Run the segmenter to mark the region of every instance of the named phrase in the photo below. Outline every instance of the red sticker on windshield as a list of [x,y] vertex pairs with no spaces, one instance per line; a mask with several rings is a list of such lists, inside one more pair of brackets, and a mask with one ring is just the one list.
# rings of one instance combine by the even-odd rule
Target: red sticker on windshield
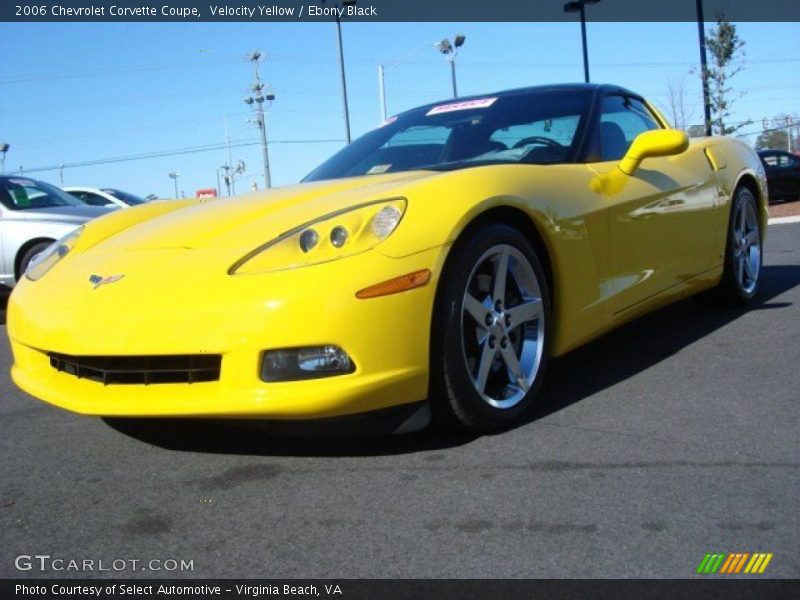
[[492,106],[497,99],[497,97],[490,98],[477,99],[437,106],[429,110],[426,114],[426,116],[451,112],[480,108],[486,108]]

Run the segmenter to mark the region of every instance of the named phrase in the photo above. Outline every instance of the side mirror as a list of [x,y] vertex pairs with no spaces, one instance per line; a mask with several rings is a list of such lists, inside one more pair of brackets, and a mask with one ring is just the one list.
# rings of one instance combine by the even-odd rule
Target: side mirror
[[687,149],[689,142],[687,134],[682,131],[670,129],[644,131],[634,139],[625,156],[618,165],[621,171],[628,175],[633,175],[640,164],[645,158],[676,155],[682,153]]

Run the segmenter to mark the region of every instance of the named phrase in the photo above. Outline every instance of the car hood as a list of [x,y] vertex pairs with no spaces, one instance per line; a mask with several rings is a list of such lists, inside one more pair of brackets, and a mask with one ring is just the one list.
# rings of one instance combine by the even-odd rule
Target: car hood
[[299,184],[232,198],[221,198],[208,201],[198,201],[174,211],[167,212],[132,225],[99,243],[92,251],[98,252],[167,249],[202,249],[248,251],[271,240],[289,230],[330,213],[376,200],[404,197],[411,184],[443,174],[431,171],[418,171],[396,174],[368,176]]
[[59,207],[28,209],[17,213],[19,217],[25,220],[29,220],[56,221],[60,222],[81,224],[93,219],[104,215],[116,209],[110,207],[78,206],[65,206]]

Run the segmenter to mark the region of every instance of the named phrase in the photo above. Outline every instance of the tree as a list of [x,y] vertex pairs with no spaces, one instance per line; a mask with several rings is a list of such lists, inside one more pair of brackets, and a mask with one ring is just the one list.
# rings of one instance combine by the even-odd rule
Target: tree
[[690,121],[694,118],[696,110],[691,107],[687,107],[686,98],[686,82],[684,76],[679,79],[669,79],[667,83],[666,96],[667,115],[675,128],[683,130],[688,130]]
[[[755,147],[757,150],[768,149],[773,149],[784,150],[788,149],[788,141],[789,129],[782,126],[782,124],[787,123],[787,115],[781,114],[768,121],[771,124],[778,124],[778,127],[767,129],[759,134],[755,142]],[[795,130],[792,133],[792,143],[791,148],[796,151],[800,146],[800,140]]]
[[739,61],[745,57],[745,42],[739,38],[736,29],[736,25],[727,21],[721,12],[717,16],[717,26],[710,34],[706,41],[707,47],[711,55],[711,64],[702,75],[710,90],[710,103],[712,114],[711,124],[715,132],[720,135],[725,135],[733,133],[742,127],[751,123],[750,121],[732,125],[727,121],[731,114],[731,103],[745,94],[732,95],[733,89],[728,82],[743,69]]

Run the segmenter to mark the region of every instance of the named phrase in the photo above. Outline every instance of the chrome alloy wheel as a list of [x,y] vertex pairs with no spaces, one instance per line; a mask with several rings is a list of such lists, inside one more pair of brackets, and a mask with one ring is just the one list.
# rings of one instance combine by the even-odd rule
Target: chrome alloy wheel
[[733,235],[733,255],[736,281],[746,294],[752,294],[757,285],[761,261],[761,249],[760,230],[752,202],[745,201],[739,204],[734,220]]
[[463,334],[462,341],[464,360],[474,388],[483,400],[493,407],[507,409],[521,402],[533,384],[540,366],[544,344],[545,320],[541,288],[533,267],[523,253],[513,246],[502,244],[489,248],[476,263],[469,277],[463,298],[462,321]]

